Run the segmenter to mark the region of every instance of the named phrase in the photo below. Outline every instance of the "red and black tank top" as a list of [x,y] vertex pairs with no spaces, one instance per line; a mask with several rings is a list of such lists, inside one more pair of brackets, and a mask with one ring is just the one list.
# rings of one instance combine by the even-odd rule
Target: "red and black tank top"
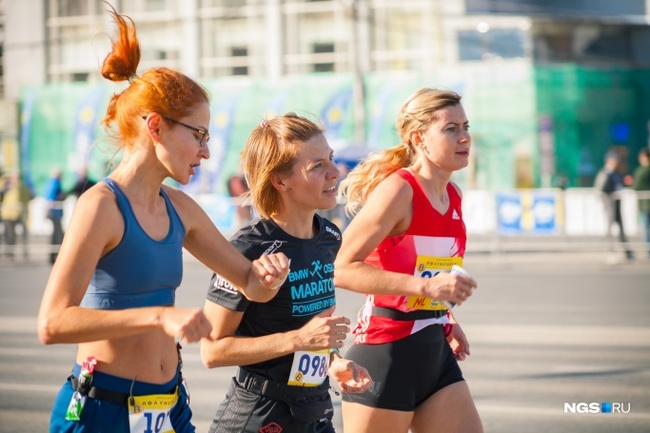
[[[428,278],[435,276],[439,271],[449,271],[454,264],[461,266],[466,246],[466,229],[463,221],[460,195],[451,183],[446,184],[450,203],[446,213],[442,214],[432,207],[424,189],[413,173],[403,168],[396,172],[409,183],[413,191],[411,224],[405,233],[385,239],[366,257],[365,262],[380,269]],[[367,295],[365,302],[359,313],[357,325],[353,332],[356,344],[379,344],[399,340],[429,325],[448,323],[446,307],[437,301],[424,297],[413,296]],[[407,320],[405,318],[417,316],[412,312],[418,312],[423,319]],[[392,314],[381,314],[380,311],[388,311]]]

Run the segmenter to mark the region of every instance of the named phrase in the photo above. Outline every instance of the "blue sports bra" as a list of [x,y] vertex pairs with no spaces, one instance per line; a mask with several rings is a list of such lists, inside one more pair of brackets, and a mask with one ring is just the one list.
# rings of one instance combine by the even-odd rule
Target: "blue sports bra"
[[183,274],[182,249],[185,236],[185,229],[167,194],[161,188],[160,194],[165,201],[170,222],[169,231],[165,239],[158,241],[151,239],[144,231],[137,220],[127,197],[112,179],[108,178],[102,180],[115,195],[124,220],[124,232],[120,243],[112,250],[99,260],[87,291],[81,303],[81,307],[99,309],[114,310],[141,307],[174,305],[175,300],[175,290],[181,284]]

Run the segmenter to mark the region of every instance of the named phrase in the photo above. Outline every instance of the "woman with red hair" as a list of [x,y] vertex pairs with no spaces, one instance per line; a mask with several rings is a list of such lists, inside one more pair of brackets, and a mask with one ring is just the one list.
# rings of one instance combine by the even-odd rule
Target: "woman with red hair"
[[102,67],[102,75],[112,81],[128,81],[130,85],[110,99],[103,124],[112,130],[122,160],[110,175],[80,196],[44,293],[38,320],[38,336],[44,344],[77,343],[78,349],[72,373],[61,389],[54,404],[50,427],[51,432],[108,431],[115,433],[158,431],[193,432],[187,394],[182,378],[179,339],[189,344],[209,335],[212,328],[201,308],[180,309],[175,307],[175,289],[181,284],[183,267],[182,248],[186,249],[209,268],[225,277],[249,299],[262,302],[272,299],[288,274],[288,262],[284,254],[268,254],[250,262],[226,240],[197,203],[181,191],[162,184],[166,177],[185,185],[204,159],[209,157],[209,98],[204,88],[183,74],[166,68],[152,68],[138,77],[135,72],[141,56],[133,21],[110,9],[118,28],[118,36]]

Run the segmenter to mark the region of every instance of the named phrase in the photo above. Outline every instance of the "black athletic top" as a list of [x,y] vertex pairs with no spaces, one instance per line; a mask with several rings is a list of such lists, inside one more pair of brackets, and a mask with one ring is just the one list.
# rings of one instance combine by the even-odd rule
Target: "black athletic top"
[[[245,312],[237,331],[237,335],[255,337],[290,331],[300,328],[317,314],[336,304],[333,278],[335,257],[341,245],[341,232],[337,226],[316,214],[314,221],[317,233],[312,239],[302,239],[291,236],[284,231],[271,220],[262,219],[253,222],[238,231],[230,241],[244,256],[251,260],[257,259],[263,254],[282,252],[291,260],[289,275],[276,296],[267,303],[250,302],[227,281],[218,275],[213,275],[208,291],[207,299],[233,311]],[[246,370],[278,382],[287,383],[293,360],[293,353],[278,358],[246,366]]]

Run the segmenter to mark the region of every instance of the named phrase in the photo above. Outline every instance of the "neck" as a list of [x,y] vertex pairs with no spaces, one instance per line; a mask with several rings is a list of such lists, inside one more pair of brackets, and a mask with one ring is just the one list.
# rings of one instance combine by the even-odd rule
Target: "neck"
[[298,211],[290,213],[281,212],[272,216],[272,220],[287,233],[297,238],[304,239],[310,239],[315,236],[314,219],[315,212],[306,213],[301,215]]
[[421,166],[419,167],[414,166],[410,169],[418,178],[421,184],[430,195],[439,196],[446,196],[447,186],[451,177],[451,173],[431,170],[427,170],[426,168]]
[[156,201],[158,197],[160,188],[165,178],[163,173],[159,172],[154,164],[141,163],[136,156],[120,163],[116,169],[111,173],[110,177],[128,194],[131,199],[137,199],[145,202]]

